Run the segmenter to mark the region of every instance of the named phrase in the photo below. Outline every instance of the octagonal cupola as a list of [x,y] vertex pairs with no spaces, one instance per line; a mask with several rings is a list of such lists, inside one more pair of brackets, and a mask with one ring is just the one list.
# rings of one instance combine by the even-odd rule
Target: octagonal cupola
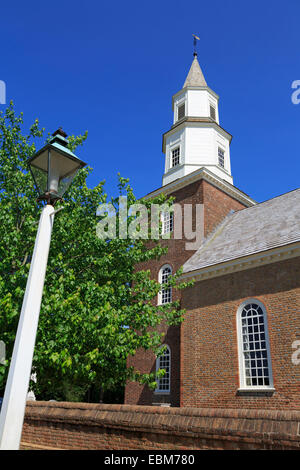
[[217,176],[232,184],[230,157],[230,144],[232,136],[220,126],[218,105],[219,96],[208,86],[198,61],[197,54],[194,52],[194,58],[182,89],[173,96],[173,124],[170,130],[163,135],[163,151],[165,155],[165,170],[163,178],[163,186],[175,180],[204,167]]

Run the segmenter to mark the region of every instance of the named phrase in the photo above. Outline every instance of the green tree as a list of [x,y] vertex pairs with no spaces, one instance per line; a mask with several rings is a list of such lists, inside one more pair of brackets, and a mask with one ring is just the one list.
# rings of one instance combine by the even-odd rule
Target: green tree
[[[119,215],[119,194],[127,197],[129,206],[137,202],[127,179],[119,177],[118,194],[109,200],[102,181],[94,188],[87,187],[86,180],[92,169],[87,166],[78,173],[63,202],[59,203],[63,208],[55,218],[32,370],[37,374],[37,382],[30,383],[38,398],[49,399],[82,400],[90,387],[111,391],[125,384],[128,379],[155,386],[155,377],[151,374],[142,374],[137,370],[126,367],[126,359],[140,348],[149,349],[159,354],[162,338],[156,327],[162,322],[171,325],[178,325],[182,320],[184,312],[180,308],[178,302],[162,306],[156,306],[153,300],[160,289],[158,282],[151,279],[148,271],[138,271],[134,268],[140,262],[158,258],[167,250],[158,243],[147,244],[142,239],[101,239],[96,236],[96,228],[99,218],[96,214],[98,206],[110,201]],[[44,131],[36,120],[27,134],[23,134],[23,115],[16,116],[12,102],[0,116],[0,337],[6,344],[8,358],[5,364],[0,366],[0,389],[4,387],[30,264],[41,206],[36,200],[36,194],[26,163],[37,147],[43,146]],[[88,137],[86,132],[83,136],[69,136],[69,146],[73,151]],[[183,288],[187,285],[179,282],[177,272],[169,281],[174,288]],[[165,197],[161,196],[151,201],[142,201],[150,211],[151,202],[165,203]],[[125,222],[129,225],[133,219],[131,215]]]

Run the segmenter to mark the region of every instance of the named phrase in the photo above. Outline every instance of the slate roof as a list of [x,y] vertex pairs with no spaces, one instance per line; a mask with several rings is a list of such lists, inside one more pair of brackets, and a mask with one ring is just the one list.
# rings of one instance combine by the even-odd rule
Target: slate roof
[[188,86],[193,87],[193,86],[197,87],[200,86],[207,86],[205,79],[196,56],[195,56],[191,66],[187,77],[183,86],[183,88],[187,87]]
[[243,257],[300,241],[300,188],[295,190],[251,207],[229,214],[223,222],[208,239],[205,240],[203,244],[199,249],[183,266],[183,272],[185,273]]

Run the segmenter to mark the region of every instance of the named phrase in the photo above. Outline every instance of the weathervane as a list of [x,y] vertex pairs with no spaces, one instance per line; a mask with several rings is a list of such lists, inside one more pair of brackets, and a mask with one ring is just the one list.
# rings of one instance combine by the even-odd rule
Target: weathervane
[[194,34],[193,33],[193,38],[194,38],[193,42],[194,48],[194,57],[197,57],[197,53],[196,49],[197,45],[197,40],[200,40],[200,38]]

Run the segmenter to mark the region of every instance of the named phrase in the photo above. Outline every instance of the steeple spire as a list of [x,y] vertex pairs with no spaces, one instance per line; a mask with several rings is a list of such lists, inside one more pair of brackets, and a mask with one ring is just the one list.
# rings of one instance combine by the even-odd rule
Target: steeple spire
[[207,84],[199,64],[197,57],[197,53],[195,51],[194,53],[194,59],[191,66],[187,77],[183,86],[183,88],[188,87],[192,87],[207,86]]

